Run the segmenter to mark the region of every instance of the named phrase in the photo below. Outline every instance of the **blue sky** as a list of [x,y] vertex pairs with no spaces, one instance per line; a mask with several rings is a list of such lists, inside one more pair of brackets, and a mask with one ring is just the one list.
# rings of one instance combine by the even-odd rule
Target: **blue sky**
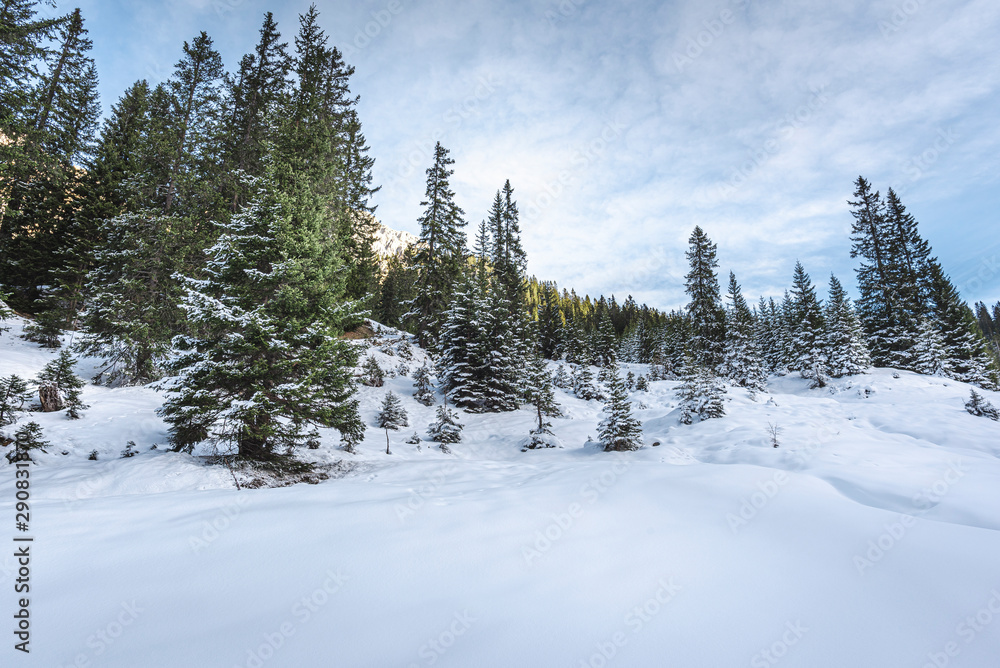
[[[357,69],[351,89],[361,95],[360,114],[376,163],[378,216],[391,227],[415,232],[433,142],[439,138],[455,159],[454,189],[472,228],[485,216],[494,192],[509,178],[519,201],[530,272],[578,291],[635,298],[665,309],[684,305],[685,241],[697,223],[719,244],[720,280],[735,271],[748,297],[779,295],[788,285],[797,258],[823,287],[831,270],[853,287],[848,205],[854,179],[862,173],[881,191],[895,187],[967,300],[1000,300],[1000,38],[1000,4],[996,0],[783,2],[760,0],[687,1],[666,3],[577,0],[522,2],[375,0],[368,2],[318,2],[328,35]],[[253,46],[264,10],[274,11],[284,36],[292,43],[302,3],[255,0],[179,0],[168,2],[81,0],[60,10],[80,4],[93,39],[106,110],[134,79],[167,79],[185,41],[204,29],[213,37],[229,69]]]

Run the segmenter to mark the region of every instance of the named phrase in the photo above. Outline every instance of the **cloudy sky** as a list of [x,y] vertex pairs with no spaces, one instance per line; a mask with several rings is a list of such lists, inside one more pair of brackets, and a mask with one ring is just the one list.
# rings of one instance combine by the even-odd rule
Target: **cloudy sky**
[[[665,309],[683,305],[684,250],[692,227],[700,224],[719,246],[720,274],[735,271],[749,297],[780,294],[788,285],[796,258],[823,285],[832,271],[853,286],[848,199],[860,173],[882,191],[894,186],[968,300],[1000,300],[1000,4],[993,0],[818,1],[730,0],[651,2],[576,0],[520,2],[383,0],[341,2],[320,0],[324,28],[356,68],[351,90],[361,95],[360,113],[376,162],[378,216],[391,227],[414,232],[433,143],[441,140],[455,159],[454,189],[472,228],[485,216],[493,194],[509,177],[519,201],[530,272],[581,292],[634,297]],[[179,57],[181,43],[204,29],[214,38],[228,68],[254,46],[263,11],[273,10],[289,43],[306,4],[271,0],[79,0],[94,43],[106,110],[135,79],[165,80]]]

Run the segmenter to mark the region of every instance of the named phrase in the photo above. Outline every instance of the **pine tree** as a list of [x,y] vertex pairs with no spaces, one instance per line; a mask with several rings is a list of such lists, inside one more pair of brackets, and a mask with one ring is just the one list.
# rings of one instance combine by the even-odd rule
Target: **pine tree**
[[572,389],[572,379],[570,374],[566,372],[566,368],[564,364],[560,364],[557,368],[553,381],[554,386],[563,389]]
[[458,421],[458,417],[457,413],[448,408],[446,404],[441,404],[437,409],[435,422],[430,425],[428,429],[428,435],[430,440],[438,442],[444,445],[453,443],[457,443],[461,441],[461,431],[463,427]]
[[930,294],[933,316],[943,339],[951,377],[989,389],[997,387],[997,371],[993,366],[993,361],[988,352],[987,346],[972,311],[961,298],[958,291],[936,260],[930,260]]
[[29,398],[28,383],[17,375],[13,374],[0,379],[0,428],[15,423],[18,415],[23,409],[24,404]]
[[386,431],[386,454],[391,454],[389,446],[389,430],[398,430],[402,427],[408,426],[408,416],[399,397],[389,391],[386,395],[376,416],[376,425]]
[[825,326],[821,306],[810,278],[800,262],[796,262],[791,293],[794,328],[791,341],[793,365],[789,368],[800,371],[801,378],[813,379],[813,387],[824,387],[827,374],[827,358],[824,343],[824,332]]
[[723,398],[726,392],[725,388],[709,366],[696,364],[690,359],[684,370],[681,383],[677,388],[676,392],[680,402],[681,413],[680,420],[681,424],[692,424],[696,417],[699,420],[722,418],[725,414],[724,402]]
[[[73,217],[80,206],[81,168],[88,166],[100,111],[96,71],[89,53],[91,46],[80,10],[55,21],[33,21],[34,9],[27,3],[10,0],[0,8],[0,52],[13,60],[0,65],[0,80],[12,86],[1,94],[14,108],[0,107],[0,132],[6,139],[0,145],[0,264],[0,283],[10,288],[14,306],[35,313],[51,309],[52,272],[60,267],[61,248],[69,242]],[[54,38],[57,49],[49,49],[42,36]]]
[[47,364],[38,375],[34,381],[39,387],[39,395],[43,412],[53,412],[67,408],[67,416],[72,419],[80,418],[80,412],[88,407],[80,399],[81,391],[85,384],[74,372],[76,361],[67,350],[62,350],[57,358]]
[[378,362],[373,356],[368,355],[361,366],[361,379],[363,384],[372,387],[382,387],[384,383],[384,372]]
[[269,163],[265,176],[247,185],[256,192],[247,205],[222,226],[223,233],[209,252],[205,280],[186,279],[187,293],[183,304],[194,333],[174,339],[181,353],[172,366],[175,376],[162,382],[168,398],[160,412],[169,424],[174,449],[190,451],[195,444],[206,441],[222,452],[234,452],[244,459],[269,460],[289,452],[296,446],[315,437],[315,426],[337,427],[349,452],[363,436],[351,374],[358,358],[353,346],[337,337],[348,306],[338,303],[334,275],[338,267],[329,261],[326,220],[311,191],[298,180],[309,176],[289,173],[287,164]]
[[466,276],[461,285],[456,289],[450,308],[445,312],[440,337],[441,356],[439,364],[441,389],[458,406],[471,411],[482,411],[486,400],[485,371],[488,361],[485,346],[488,335],[484,321],[486,317],[486,308],[481,284],[471,276]]
[[635,387],[636,391],[648,391],[648,383],[646,375],[640,375],[636,381]]
[[449,156],[449,151],[438,142],[435,147],[434,163],[427,171],[425,198],[420,205],[426,208],[418,221],[421,226],[420,240],[414,260],[417,272],[417,296],[413,301],[409,315],[413,320],[419,344],[426,349],[436,344],[440,327],[440,317],[450,299],[450,291],[460,274],[465,248],[465,236],[461,229],[464,225],[463,212],[454,201],[454,193],[451,189],[449,181],[454,170],[449,168],[454,162]]
[[987,400],[974,390],[970,390],[970,398],[965,405],[966,410],[971,414],[977,416],[986,417],[995,421],[1000,420],[1000,412]]
[[696,226],[689,240],[690,249],[685,253],[691,268],[686,277],[686,291],[691,300],[686,309],[693,331],[689,344],[697,363],[714,367],[721,362],[725,337],[725,315],[721,303],[720,290],[715,270],[718,266],[716,255],[717,246],[708,237],[699,226]]
[[533,362],[530,369],[528,385],[526,394],[529,401],[535,409],[537,420],[536,426],[531,430],[529,437],[522,443],[522,452],[531,449],[554,448],[562,447],[562,443],[551,431],[551,423],[546,420],[546,416],[560,416],[561,412],[555,399],[553,379],[547,368],[544,358],[538,357]]
[[621,377],[616,359],[612,358],[611,363],[611,380],[609,386],[608,397],[604,405],[604,417],[598,427],[599,442],[603,445],[605,451],[627,451],[638,450],[642,445],[642,437],[641,424],[632,414],[627,390]]
[[744,298],[734,273],[730,271],[728,296],[732,306],[727,310],[725,355],[720,370],[721,374],[737,385],[748,389],[752,396],[757,392],[763,392],[766,388],[767,377],[754,336],[754,322],[752,314]]
[[924,318],[920,323],[915,342],[912,351],[913,363],[912,370],[922,374],[950,377],[953,371],[949,361],[947,352],[945,348],[945,342],[937,327],[930,318]]
[[435,402],[435,397],[431,381],[431,371],[426,361],[417,370],[414,375],[414,382],[415,390],[412,397],[418,402],[426,406],[432,406]]
[[585,364],[579,364],[574,370],[572,378],[573,386],[573,392],[578,398],[589,401],[598,398],[600,394],[594,384],[593,374],[589,366]]
[[827,367],[831,376],[835,378],[863,373],[870,367],[870,358],[864,340],[864,334],[846,292],[837,278],[831,274],[828,300],[825,313],[825,321],[826,329],[824,342],[827,358]]
[[32,421],[27,423],[21,427],[15,432],[13,441],[14,449],[6,454],[7,461],[13,464],[18,461],[30,461],[32,450],[39,450],[46,451],[43,449],[52,445],[43,439],[41,426],[37,423]]

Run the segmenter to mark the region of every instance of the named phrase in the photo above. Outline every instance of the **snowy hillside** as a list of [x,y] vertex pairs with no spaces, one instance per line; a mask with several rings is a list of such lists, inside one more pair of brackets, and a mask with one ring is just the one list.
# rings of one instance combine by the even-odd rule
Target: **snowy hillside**
[[[84,388],[85,414],[74,422],[61,413],[31,414],[52,444],[31,468],[32,652],[15,663],[28,666],[410,667],[799,666],[811,668],[996,665],[1000,643],[1000,423],[965,412],[968,384],[882,369],[813,391],[798,377],[771,378],[768,393],[751,401],[743,390],[729,388],[725,418],[679,426],[674,382],[658,381],[631,396],[646,444],[636,453],[605,453],[587,440],[596,435],[602,405],[556,390],[564,415],[551,421],[565,448],[521,453],[519,445],[533,423],[532,412],[462,416],[463,440],[446,454],[424,435],[436,409],[414,402],[412,377],[425,355],[385,329],[376,344],[358,341],[390,373],[383,388],[360,387],[361,416],[370,427],[356,456],[338,450],[339,434],[325,431],[319,449],[301,451],[329,476],[317,485],[237,490],[230,471],[166,449],[166,428],[155,412],[162,398],[150,388]],[[0,375],[34,376],[55,354],[18,338],[21,323],[0,336]],[[390,434],[391,455],[386,454],[385,432],[371,425],[387,389],[401,396],[411,426]],[[14,532],[15,469],[1,461],[0,492],[9,535]],[[0,559],[0,577],[10,615],[17,564],[9,548]],[[779,426],[778,448],[771,446],[768,423]],[[130,439],[140,454],[119,457]],[[89,375],[95,360],[82,360],[79,373]],[[997,406],[1000,393],[982,392]],[[424,441],[407,443],[415,431]]]

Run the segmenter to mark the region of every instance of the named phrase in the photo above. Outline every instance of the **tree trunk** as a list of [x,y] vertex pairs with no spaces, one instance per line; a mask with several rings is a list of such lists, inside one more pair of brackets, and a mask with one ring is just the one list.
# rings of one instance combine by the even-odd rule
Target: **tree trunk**
[[57,386],[49,384],[39,386],[39,397],[42,409],[42,412],[54,412],[64,409],[64,403],[61,397]]

